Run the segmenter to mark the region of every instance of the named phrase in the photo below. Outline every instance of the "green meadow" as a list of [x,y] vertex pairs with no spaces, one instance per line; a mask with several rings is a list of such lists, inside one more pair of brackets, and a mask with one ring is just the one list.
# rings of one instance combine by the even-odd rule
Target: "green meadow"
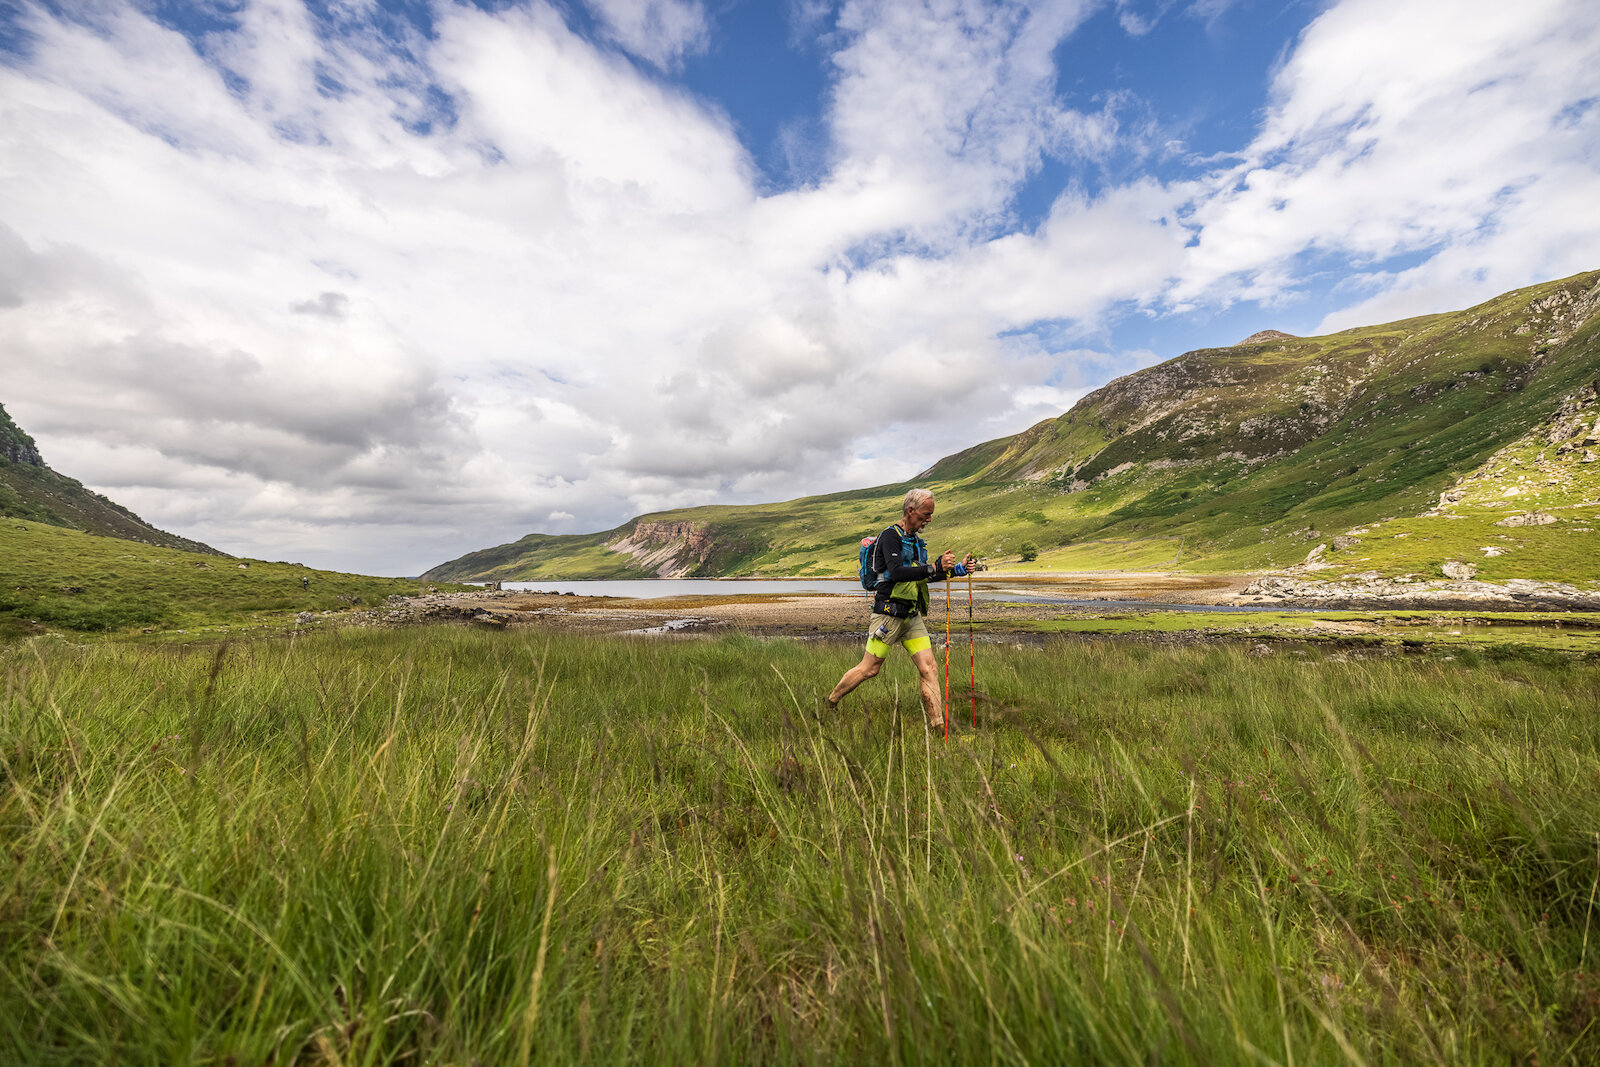
[[948,741],[925,732],[903,656],[827,717],[820,698],[859,653],[855,645],[726,639],[645,641],[434,626],[183,644],[32,637],[0,645],[0,1062],[34,1064],[899,1063],[1591,1063],[1600,1058],[1600,730],[1600,666],[1573,656],[1249,654],[1244,643],[1163,647],[1126,640],[1044,639],[1040,647],[979,647],[976,692],[958,680],[950,701],[962,725]]

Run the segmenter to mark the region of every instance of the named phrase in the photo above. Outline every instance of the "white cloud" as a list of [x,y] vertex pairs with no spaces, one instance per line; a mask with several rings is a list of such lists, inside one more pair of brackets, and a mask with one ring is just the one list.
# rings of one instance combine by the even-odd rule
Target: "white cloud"
[[1208,24],[1213,23],[1239,2],[1239,0],[1195,0],[1186,8],[1186,13]]
[[1053,48],[1093,10],[1094,0],[1063,0],[1043,4],[955,2],[948,0],[849,0],[838,17],[847,42],[832,58],[840,76],[834,90],[831,126],[838,158],[831,188],[848,190],[857,182],[881,196],[870,214],[881,230],[901,231],[937,249],[1000,217],[1018,183],[1035,167],[1059,130],[1073,128],[1076,116],[1060,107],[1054,96]]
[[554,167],[562,171],[568,189],[588,202],[572,206],[605,213],[634,213],[641,210],[674,213],[705,212],[736,206],[749,199],[749,165],[729,126],[695,103],[637,75],[628,64],[599,52],[571,32],[554,9],[538,5],[494,15],[458,6],[439,21],[440,44],[434,55],[435,70],[466,106],[464,119],[516,169]]
[[[1443,290],[1464,298],[1461,271],[1446,266],[1465,249],[1482,277],[1466,291],[1480,295],[1595,265],[1586,248],[1600,247],[1600,206],[1572,202],[1562,191],[1596,183],[1600,119],[1592,102],[1600,93],[1600,20],[1583,0],[1538,0],[1512,6],[1479,0],[1442,4],[1345,0],[1315,20],[1277,76],[1274,106],[1240,166],[1220,174],[1196,197],[1191,222],[1200,236],[1174,298],[1271,299],[1301,281],[1294,261],[1308,252],[1377,263],[1395,255],[1444,253],[1443,259],[1400,281],[1403,289],[1446,271],[1455,277]],[[1380,305],[1368,304],[1327,321],[1348,326]]]
[[[16,260],[15,306],[0,323],[21,371],[6,374],[15,412],[51,443],[57,464],[227,548],[273,555],[341,543],[368,554],[374,524],[421,530],[412,556],[378,565],[413,570],[465,549],[510,522],[541,523],[556,511],[605,527],[638,510],[732,494],[755,499],[833,485],[884,390],[879,355],[898,367],[929,353],[955,367],[965,352],[919,341],[886,346],[887,327],[863,321],[836,257],[853,243],[897,227],[899,183],[859,170],[829,188],[758,201],[746,155],[724,119],[582,41],[545,5],[493,15],[462,6],[441,9],[424,71],[372,61],[358,44],[318,37],[296,4],[246,6],[239,30],[209,39],[203,56],[176,34],[120,7],[80,24],[33,13],[38,43],[25,66],[0,73],[6,157],[20,165],[2,181]],[[433,79],[454,95],[456,124],[414,132],[419,84]],[[942,378],[935,408],[947,424],[966,416],[951,401],[970,373]],[[317,72],[334,71],[340,93],[317,92]],[[291,524],[266,521],[276,506],[295,514]],[[987,386],[988,404],[1006,406],[1003,388]],[[455,528],[448,543],[425,531]],[[930,166],[916,180],[939,184]]]
[[[1068,187],[1035,229],[1015,225],[1013,196],[1048,156],[1091,162],[1160,142],[1159,132],[1128,126],[1142,102],[1114,96],[1081,113],[1057,100],[1054,49],[1099,6],[1092,0],[1027,5],[1001,0],[843,0],[825,37],[832,80],[820,129],[826,163],[802,185],[767,193],[726,115],[670,85],[664,73],[712,39],[703,5],[594,0],[610,43],[586,41],[544,0],[492,12],[446,0],[435,7],[434,35],[391,50],[375,34],[331,33],[291,0],[249,0],[198,48],[125,3],[81,7],[69,18],[26,7],[29,53],[0,68],[0,346],[6,405],[54,464],[172,529],[241,553],[403,573],[536,529],[605,529],[642,510],[715,501],[768,500],[907,477],[944,454],[1054,415],[1084,391],[1159,357],[1106,346],[1113,313],[1294,299],[1320,256],[1365,263],[1349,316],[1379,316],[1581,269],[1600,232],[1593,204],[1598,43],[1584,4],[1536,0],[1513,10],[1348,0],[1328,8],[1284,60],[1258,135],[1218,170],[1179,180],[1147,172],[1094,192]],[[331,15],[359,29],[372,4],[351,0]],[[1423,261],[1391,276],[1382,264],[1401,252]],[[1120,9],[1153,20],[1172,4]],[[1216,19],[1225,4],[1202,1],[1192,13]],[[660,69],[645,73],[610,45]]]
[[703,52],[709,44],[710,28],[703,5],[691,0],[586,0],[589,6],[605,25],[610,39],[631,53],[659,68],[670,68],[685,56]]

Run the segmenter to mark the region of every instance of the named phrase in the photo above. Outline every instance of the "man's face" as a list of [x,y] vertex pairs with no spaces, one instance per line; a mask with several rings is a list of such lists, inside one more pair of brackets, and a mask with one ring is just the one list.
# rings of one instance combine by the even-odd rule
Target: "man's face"
[[906,512],[904,516],[904,527],[908,533],[917,533],[931,522],[935,508],[935,501],[929,497],[918,506]]

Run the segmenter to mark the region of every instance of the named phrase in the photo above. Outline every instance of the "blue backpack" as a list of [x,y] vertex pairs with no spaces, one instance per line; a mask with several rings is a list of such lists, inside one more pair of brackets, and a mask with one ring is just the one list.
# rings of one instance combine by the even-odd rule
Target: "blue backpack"
[[[875,590],[883,577],[876,550],[877,537],[870,536],[862,539],[859,551],[859,576],[862,587],[869,592]],[[902,534],[902,558],[908,557],[918,563],[926,563],[926,553],[925,542],[914,535]]]
[[862,539],[859,552],[859,577],[862,587],[869,592],[875,590],[879,580],[875,549],[877,538],[873,536],[869,536]]

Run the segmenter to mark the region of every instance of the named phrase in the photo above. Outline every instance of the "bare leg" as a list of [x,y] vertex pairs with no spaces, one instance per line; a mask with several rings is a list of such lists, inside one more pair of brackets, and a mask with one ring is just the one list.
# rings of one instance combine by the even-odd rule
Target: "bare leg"
[[883,662],[882,658],[866,653],[860,663],[845,673],[826,700],[831,708],[836,706],[839,700],[852,691],[864,681],[876,676],[879,672]]
[[914,654],[913,661],[920,675],[920,688],[921,698],[927,720],[931,728],[943,730],[945,723],[936,658],[931,649],[925,649]]

